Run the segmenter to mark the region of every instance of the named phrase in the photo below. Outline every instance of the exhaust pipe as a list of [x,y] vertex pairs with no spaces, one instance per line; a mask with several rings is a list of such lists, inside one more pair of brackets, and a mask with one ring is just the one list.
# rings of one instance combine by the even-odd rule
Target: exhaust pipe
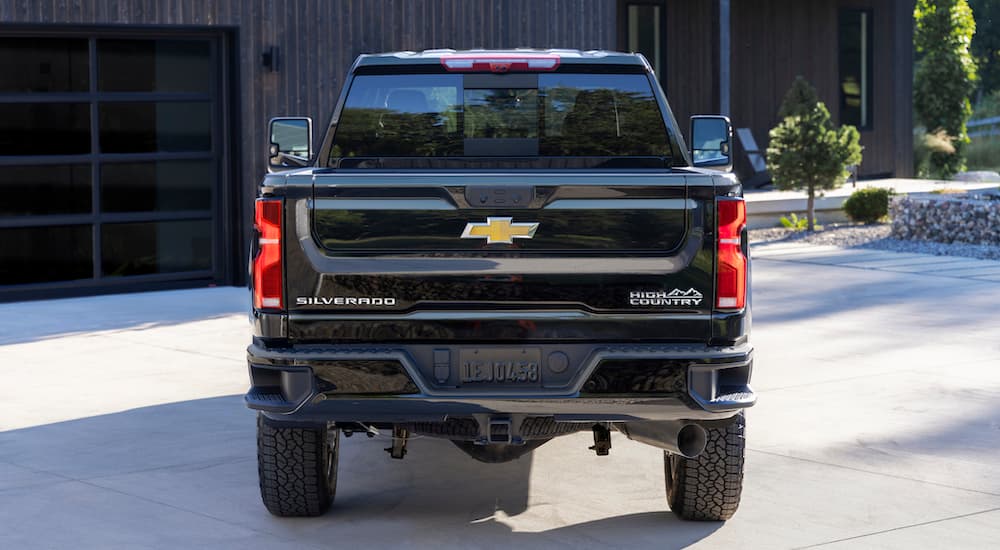
[[703,452],[707,443],[707,432],[702,426],[682,421],[644,421],[622,424],[616,424],[615,427],[630,439],[664,449],[674,454],[678,454],[687,458],[694,458]]

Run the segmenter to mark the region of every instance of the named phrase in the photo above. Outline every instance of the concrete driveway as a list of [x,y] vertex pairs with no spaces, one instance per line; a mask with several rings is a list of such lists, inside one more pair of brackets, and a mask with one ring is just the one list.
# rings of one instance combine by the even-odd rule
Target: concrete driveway
[[415,439],[405,461],[393,461],[382,450],[385,440],[344,439],[337,500],[331,513],[319,519],[285,520],[268,516],[257,495],[253,414],[241,405],[246,378],[243,350],[248,340],[244,289],[220,288],[0,305],[0,548],[116,548],[621,547],[788,548],[824,545],[834,548],[997,548],[1000,535],[1000,282],[800,261],[795,257],[757,259],[754,268],[757,407],[749,411],[747,477],[741,511],[728,523],[686,523],[675,520],[665,506],[661,452],[614,435],[611,457],[594,457],[585,434],[556,439],[519,461],[498,466],[476,463],[445,441]]

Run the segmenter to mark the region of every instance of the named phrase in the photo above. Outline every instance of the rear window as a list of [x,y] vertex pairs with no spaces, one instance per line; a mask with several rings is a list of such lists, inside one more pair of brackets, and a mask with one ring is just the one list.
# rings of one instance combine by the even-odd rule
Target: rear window
[[644,74],[594,74],[548,73],[538,74],[481,75],[477,74],[363,75],[354,78],[335,133],[330,161],[344,158],[421,157],[669,157],[669,137],[648,79]]

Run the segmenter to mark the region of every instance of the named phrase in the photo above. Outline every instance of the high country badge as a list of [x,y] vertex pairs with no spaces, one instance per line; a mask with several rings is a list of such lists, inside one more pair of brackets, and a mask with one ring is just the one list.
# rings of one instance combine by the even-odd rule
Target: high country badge
[[696,306],[700,305],[703,299],[703,295],[695,289],[691,288],[685,291],[678,289],[674,289],[668,292],[664,291],[631,291],[629,294],[629,305],[634,306]]

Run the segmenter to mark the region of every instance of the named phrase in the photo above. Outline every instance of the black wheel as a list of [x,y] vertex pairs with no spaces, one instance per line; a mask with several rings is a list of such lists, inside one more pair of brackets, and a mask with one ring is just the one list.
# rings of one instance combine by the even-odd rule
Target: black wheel
[[264,504],[270,513],[283,517],[306,516],[318,516],[327,511],[335,496],[339,450],[339,430],[330,426],[313,428],[285,427],[259,414],[257,424],[258,467],[261,496]]
[[705,450],[695,458],[689,458],[664,452],[666,494],[669,507],[679,517],[686,520],[721,521],[730,519],[738,508],[741,497],[744,467],[745,440],[744,436],[745,416],[741,413],[727,427],[707,429],[707,444]]

